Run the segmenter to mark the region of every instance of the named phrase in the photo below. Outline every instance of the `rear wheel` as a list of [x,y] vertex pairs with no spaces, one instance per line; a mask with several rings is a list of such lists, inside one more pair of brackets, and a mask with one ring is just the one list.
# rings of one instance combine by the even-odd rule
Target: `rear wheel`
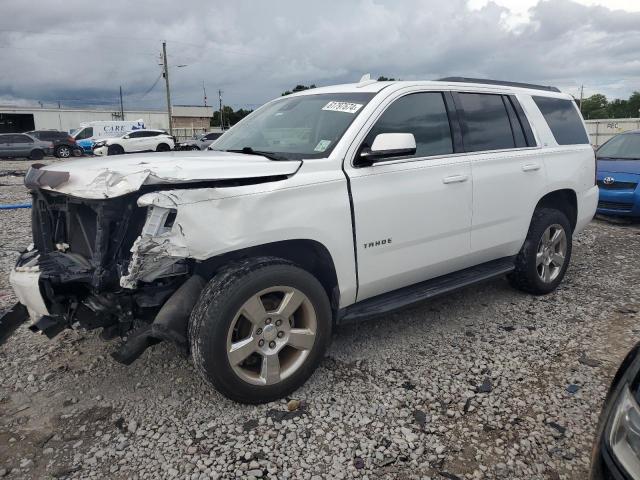
[[108,148],[108,155],[119,155],[124,153],[124,150],[122,146],[118,145],[110,145]]
[[216,275],[205,288],[190,318],[189,333],[193,361],[200,374],[213,384],[216,389],[232,400],[252,404],[268,402],[286,396],[301,386],[314,371],[324,355],[330,339],[332,320],[332,313],[325,290],[316,278],[306,271],[282,259],[267,257],[246,260],[231,266]]
[[65,145],[61,145],[56,148],[55,152],[55,156],[59,158],[69,158],[72,154],[72,150],[69,146]]
[[570,261],[572,250],[571,226],[565,214],[558,210],[545,208],[535,210],[526,240],[515,261],[515,270],[509,276],[510,283],[518,289],[535,294],[545,294],[555,290],[562,280]]
[[30,152],[29,159],[34,160],[40,160],[44,157],[44,153],[42,150],[36,149]]
[[170,150],[170,146],[169,145],[164,143],[161,143],[157,146],[156,151],[159,152],[165,152]]

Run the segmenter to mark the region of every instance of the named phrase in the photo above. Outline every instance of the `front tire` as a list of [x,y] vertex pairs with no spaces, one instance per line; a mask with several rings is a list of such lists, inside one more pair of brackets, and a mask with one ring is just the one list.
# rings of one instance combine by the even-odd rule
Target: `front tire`
[[119,155],[124,154],[124,150],[122,146],[118,145],[110,145],[109,147],[108,145],[107,155]]
[[29,158],[31,160],[39,160],[43,159],[44,156],[44,152],[41,150],[38,149],[34,150],[30,153]]
[[563,212],[549,208],[538,208],[534,213],[526,239],[522,248],[516,258],[515,269],[508,277],[512,286],[523,291],[537,295],[547,294],[555,290],[562,280],[570,261],[572,250],[572,232],[570,222]]
[[72,153],[72,149],[69,146],[65,145],[61,145],[59,146],[58,146],[55,152],[55,156],[59,158],[67,158],[71,157]]
[[189,337],[193,362],[198,372],[226,397],[242,403],[255,404],[268,402],[287,396],[302,385],[314,371],[322,359],[330,341],[332,321],[332,313],[327,295],[321,284],[313,275],[285,260],[271,257],[263,257],[245,260],[229,266],[215,276],[204,289],[191,315],[189,326]]

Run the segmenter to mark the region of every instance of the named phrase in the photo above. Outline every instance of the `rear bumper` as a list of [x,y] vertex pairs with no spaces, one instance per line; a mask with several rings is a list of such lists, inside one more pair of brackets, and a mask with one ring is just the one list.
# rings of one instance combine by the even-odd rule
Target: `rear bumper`
[[108,147],[106,146],[102,146],[93,149],[93,154],[96,155],[100,156],[104,156],[108,155]]
[[599,190],[597,186],[593,186],[593,187],[581,193],[578,197],[578,215],[576,223],[575,233],[582,231],[595,215],[598,201]]

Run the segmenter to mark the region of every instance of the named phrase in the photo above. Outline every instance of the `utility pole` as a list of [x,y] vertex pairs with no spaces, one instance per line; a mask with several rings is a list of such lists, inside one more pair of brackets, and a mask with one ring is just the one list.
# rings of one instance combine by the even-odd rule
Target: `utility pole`
[[585,85],[581,85],[580,92],[580,98],[579,107],[581,114],[582,112],[583,96],[584,86]]
[[222,90],[219,90],[219,108],[220,122],[220,126],[223,131],[224,129],[223,111],[222,98]]
[[168,63],[166,49],[166,41],[163,41],[163,75],[165,79],[166,86],[167,106],[168,110],[169,128],[169,132],[171,136],[173,136],[172,117],[172,110],[170,92],[169,72],[168,67]]
[[203,86],[204,104],[205,108],[207,105],[207,97],[205,85],[204,81],[203,80],[202,86]]
[[119,89],[120,97],[120,119],[124,121],[125,119],[124,117],[123,102],[122,88],[121,85]]

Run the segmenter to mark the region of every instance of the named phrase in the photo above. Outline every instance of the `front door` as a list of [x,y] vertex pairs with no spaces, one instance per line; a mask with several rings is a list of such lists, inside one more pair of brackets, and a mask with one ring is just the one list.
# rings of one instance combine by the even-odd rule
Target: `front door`
[[350,180],[354,208],[359,289],[357,297],[358,301],[466,267],[470,250],[472,183],[470,163],[464,155],[456,155],[456,143],[452,134],[444,92],[416,92],[403,95],[399,93],[377,119],[361,142],[361,147],[370,146],[376,135],[383,133],[413,133],[417,149],[414,156],[389,159],[359,168],[350,163],[344,167]]

